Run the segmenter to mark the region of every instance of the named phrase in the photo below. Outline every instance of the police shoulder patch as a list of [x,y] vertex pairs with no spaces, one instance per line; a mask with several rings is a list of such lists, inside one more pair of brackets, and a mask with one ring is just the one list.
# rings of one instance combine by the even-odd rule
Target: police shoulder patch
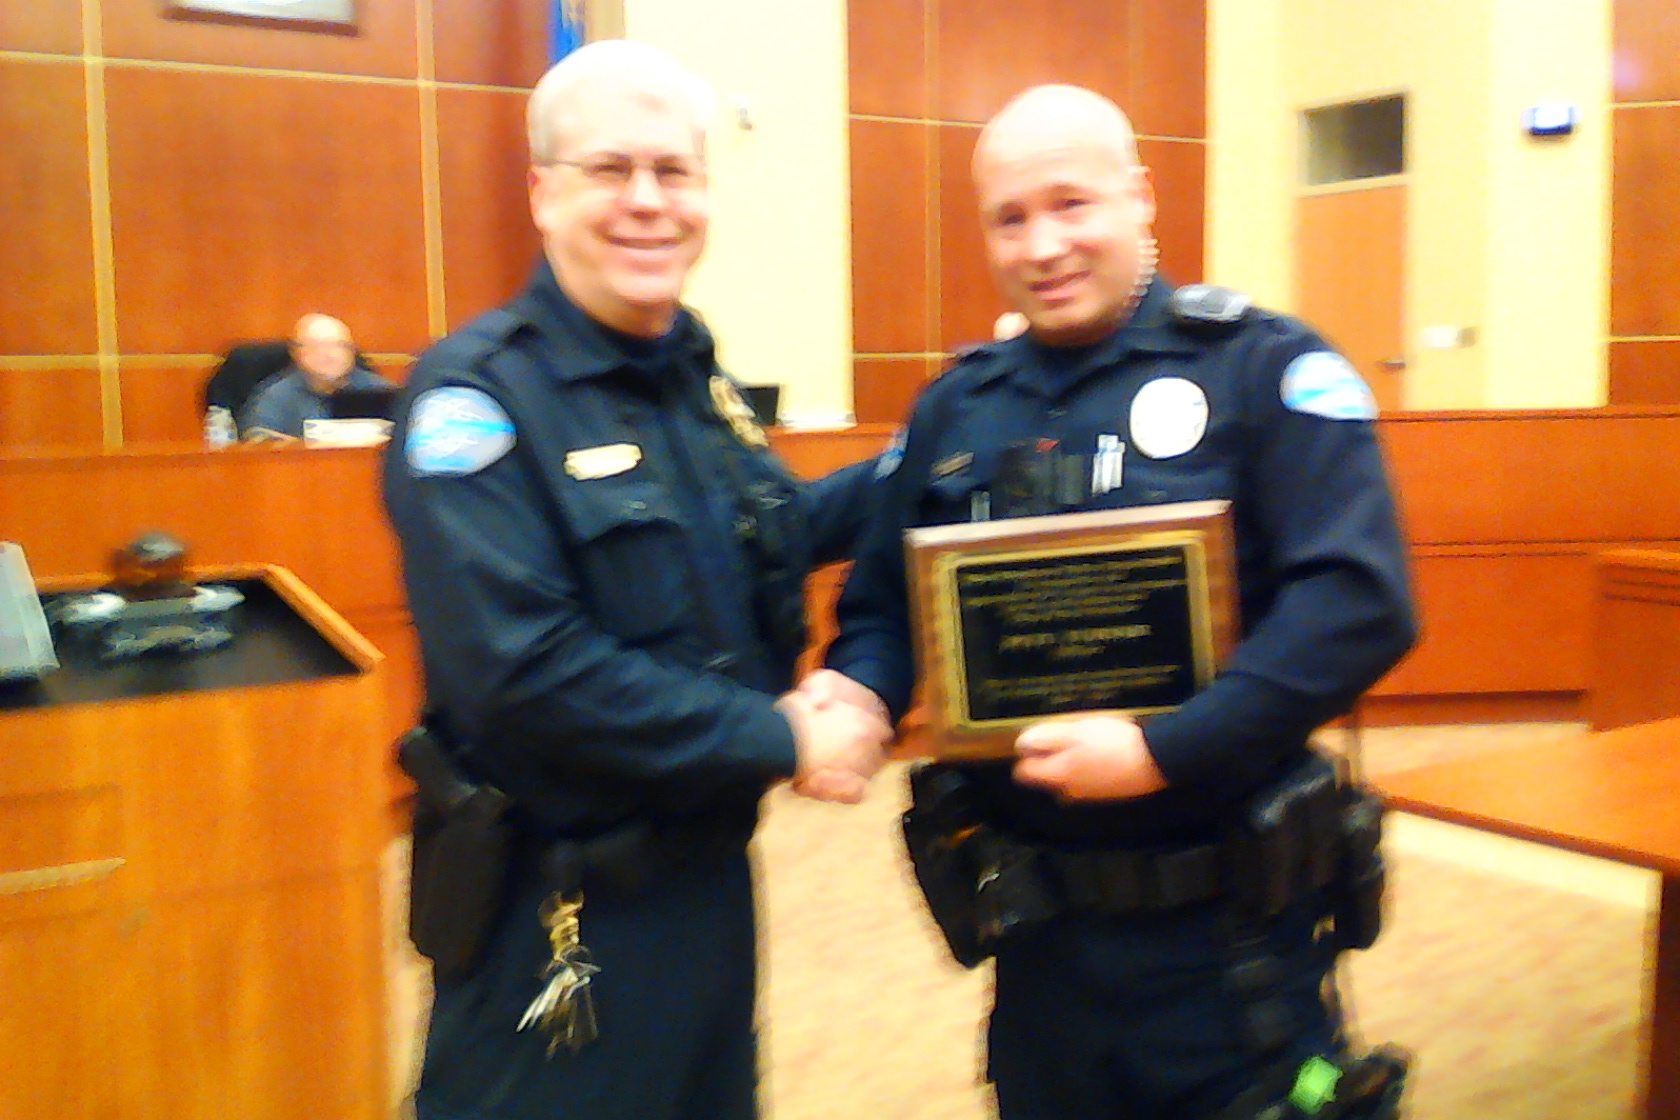
[[1378,411],[1373,394],[1353,366],[1342,356],[1326,349],[1300,354],[1290,362],[1281,378],[1280,393],[1284,405],[1292,411],[1337,420],[1374,420]]
[[877,456],[874,469],[874,477],[878,480],[887,478],[896,472],[903,460],[907,431],[906,427],[901,425],[894,433],[887,445]]
[[410,416],[404,450],[409,469],[418,476],[458,476],[474,474],[502,458],[515,444],[515,428],[510,418],[494,398],[479,389],[461,386],[445,386],[424,391],[415,401]]

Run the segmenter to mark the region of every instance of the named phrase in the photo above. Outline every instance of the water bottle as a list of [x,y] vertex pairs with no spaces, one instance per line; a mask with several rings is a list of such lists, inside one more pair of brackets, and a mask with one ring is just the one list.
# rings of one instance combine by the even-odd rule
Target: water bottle
[[235,442],[237,433],[235,423],[230,410],[222,405],[211,405],[206,411],[204,425],[204,436],[206,446],[211,449],[225,448]]

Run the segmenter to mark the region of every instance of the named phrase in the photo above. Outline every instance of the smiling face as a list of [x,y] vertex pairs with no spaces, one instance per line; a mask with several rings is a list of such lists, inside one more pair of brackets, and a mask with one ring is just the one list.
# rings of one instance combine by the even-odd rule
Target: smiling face
[[621,332],[648,338],[664,334],[674,320],[684,283],[704,247],[709,214],[699,124],[682,91],[656,74],[627,70],[594,73],[574,88],[556,116],[554,159],[532,167],[529,179],[532,214],[562,291],[592,318]]
[[1123,321],[1151,262],[1145,247],[1156,208],[1148,170],[1136,163],[1130,125],[1111,103],[1088,90],[1055,86],[1034,88],[1013,101],[987,127],[976,148],[974,171],[988,261],[1001,293],[1028,320],[1033,338],[1050,345],[1073,346],[1097,342]]

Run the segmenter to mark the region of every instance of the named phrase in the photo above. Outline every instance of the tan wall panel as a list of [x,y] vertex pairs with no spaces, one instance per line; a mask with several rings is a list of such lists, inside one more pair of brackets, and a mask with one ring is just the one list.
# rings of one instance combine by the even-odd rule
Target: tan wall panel
[[31,51],[49,53],[79,54],[81,50],[81,0],[18,0],[0,5],[0,50]]
[[439,89],[437,94],[444,271],[447,318],[451,329],[506,301],[523,286],[540,251],[540,239],[531,220],[526,185],[527,162],[524,135],[525,93]]
[[1189,3],[1184,0],[1130,0],[1128,35],[1128,90],[1120,102],[1139,134],[1182,137],[1206,137],[1206,16],[1204,3]]
[[1611,256],[1611,333],[1619,335],[1680,335],[1680,256],[1671,249],[1674,215],[1680,212],[1680,162],[1674,159],[1675,144],[1680,140],[1680,105],[1615,109],[1613,113],[1612,221]]
[[1680,9],[1672,0],[1613,0],[1613,54],[1612,77],[1615,101],[1680,100]]
[[1612,340],[1609,345],[1608,404],[1617,406],[1680,404],[1680,340],[1618,341]]
[[1202,280],[1204,273],[1204,231],[1206,147],[1201,143],[1143,140],[1139,142],[1139,160],[1151,169],[1157,202],[1157,214],[1153,229],[1160,247],[1160,269],[1176,285]]
[[321,309],[345,319],[366,350],[415,351],[427,341],[418,92],[404,87],[219,72],[184,72],[113,67],[107,72],[119,338],[125,352],[200,353],[218,349],[229,338],[283,335],[302,312]]
[[1127,2],[1084,0],[1041,0],[1026,6],[1015,0],[934,0],[936,13],[935,116],[940,120],[984,122],[1020,90],[1044,82],[1063,82],[1090,87],[1122,103],[1128,92]]
[[854,360],[854,412],[859,423],[899,424],[907,420],[912,404],[921,389],[940,367],[938,359],[910,358],[866,358]]
[[938,128],[939,160],[939,347],[949,353],[961,346],[989,340],[995,318],[1008,306],[997,290],[988,267],[976,193],[971,172],[971,158],[980,131],[972,127],[947,125]]
[[0,353],[92,353],[97,347],[83,64],[76,62],[0,58],[0,272],[6,291],[0,302]]
[[530,87],[547,68],[553,6],[549,0],[432,0],[436,75],[439,81],[489,85]]
[[85,452],[99,449],[102,442],[99,371],[94,367],[67,365],[61,368],[0,369],[0,454],[13,455],[69,451]]
[[206,359],[197,362],[187,361],[168,365],[124,363],[119,368],[123,423],[124,445],[155,443],[200,443],[203,438],[203,387],[218,364],[218,359]]
[[103,48],[108,57],[188,62],[393,77],[414,77],[417,73],[415,0],[355,0],[357,23],[353,34],[288,28],[277,24],[257,25],[250,22],[167,17],[160,1],[102,0]]
[[928,179],[929,147],[935,135],[932,125],[854,120],[850,126],[852,211],[853,349],[866,352],[922,352],[931,349],[932,333],[928,319]]
[[849,0],[848,7],[848,72],[851,113],[917,118],[929,116],[931,70],[927,59],[926,6],[933,0]]

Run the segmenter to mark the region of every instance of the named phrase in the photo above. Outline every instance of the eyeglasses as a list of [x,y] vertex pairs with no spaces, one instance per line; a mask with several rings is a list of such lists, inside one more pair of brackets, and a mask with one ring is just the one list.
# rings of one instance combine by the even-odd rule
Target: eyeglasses
[[706,178],[705,164],[699,157],[675,155],[658,157],[643,162],[624,154],[605,153],[574,160],[556,159],[543,162],[542,166],[562,165],[577,169],[590,182],[606,190],[621,192],[629,187],[638,170],[648,170],[661,190],[672,193],[696,189],[704,185]]

